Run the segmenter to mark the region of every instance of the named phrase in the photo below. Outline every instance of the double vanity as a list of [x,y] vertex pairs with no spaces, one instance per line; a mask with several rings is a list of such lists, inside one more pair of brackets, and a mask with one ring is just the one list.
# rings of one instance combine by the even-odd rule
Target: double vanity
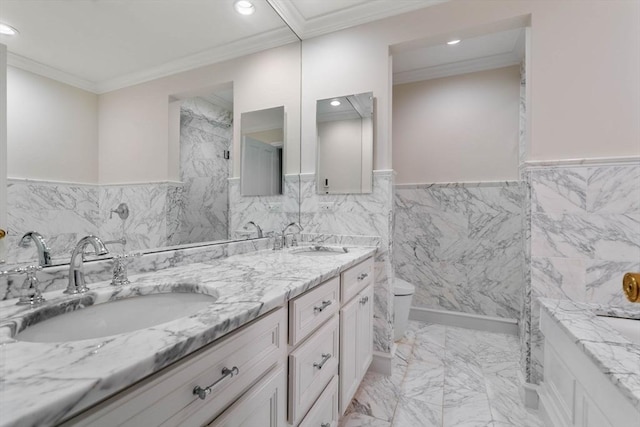
[[36,308],[15,305],[15,299],[1,302],[3,316],[0,320],[0,368],[3,378],[0,426],[86,425],[99,426],[129,425],[298,426],[334,427],[351,400],[372,360],[373,285],[373,247],[299,247],[280,251],[263,250],[131,276],[130,285],[114,287],[108,281],[89,284],[90,291],[80,295],[65,295],[62,291],[46,292],[47,302]]

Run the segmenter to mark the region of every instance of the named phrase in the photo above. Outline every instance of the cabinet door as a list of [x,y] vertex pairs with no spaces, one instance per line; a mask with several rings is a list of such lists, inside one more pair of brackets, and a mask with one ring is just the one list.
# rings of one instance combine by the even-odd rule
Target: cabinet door
[[358,295],[357,299],[359,305],[357,319],[357,335],[356,339],[357,343],[356,358],[357,356],[356,366],[358,377],[357,382],[360,383],[369,367],[372,361],[373,347],[373,286],[370,285]]
[[358,342],[357,338],[358,330],[358,315],[361,305],[357,296],[341,308],[340,315],[340,358],[339,381],[340,385],[339,390],[340,412],[341,416],[345,411],[358,388],[360,372],[358,368],[358,361],[357,354]]
[[280,365],[275,368],[208,426],[215,427],[284,427],[286,423],[285,415],[286,407],[286,375],[284,366]]

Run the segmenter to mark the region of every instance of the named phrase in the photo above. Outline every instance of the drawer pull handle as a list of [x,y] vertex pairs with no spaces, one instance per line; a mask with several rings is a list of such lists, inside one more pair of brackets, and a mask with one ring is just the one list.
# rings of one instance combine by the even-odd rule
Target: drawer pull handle
[[319,306],[314,306],[314,312],[321,312],[327,307],[332,304],[332,301],[328,300],[324,301],[321,302],[323,303]]
[[358,281],[361,281],[367,278],[368,277],[368,273],[364,273],[360,274],[357,278]]
[[368,296],[365,296],[361,298],[359,302],[364,305],[365,304],[368,302],[369,298]]
[[314,362],[313,367],[315,367],[319,369],[319,371],[332,356],[328,353],[323,353],[322,356],[322,360],[320,363]]
[[204,389],[197,385],[193,390],[193,394],[198,396],[200,399],[204,400],[211,392],[213,388],[222,381],[226,379],[226,378],[230,378],[234,376],[239,374],[239,369],[235,366],[230,369],[224,367],[221,372],[222,376],[217,380],[213,383]]

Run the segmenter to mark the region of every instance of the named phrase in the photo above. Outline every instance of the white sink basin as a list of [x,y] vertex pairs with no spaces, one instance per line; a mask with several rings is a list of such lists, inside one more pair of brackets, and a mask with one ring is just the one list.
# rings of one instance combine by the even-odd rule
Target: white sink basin
[[82,340],[109,336],[147,328],[193,314],[215,302],[217,297],[200,293],[160,293],[132,297],[89,306],[52,317],[32,325],[17,334],[14,338],[20,341],[39,342],[61,342]]
[[348,253],[348,249],[341,247],[315,246],[310,246],[308,247],[303,247],[292,251],[292,253],[296,255],[317,257],[318,256],[334,256],[343,254]]
[[640,319],[631,319],[621,318],[602,316],[598,316],[621,334],[632,342],[640,345]]

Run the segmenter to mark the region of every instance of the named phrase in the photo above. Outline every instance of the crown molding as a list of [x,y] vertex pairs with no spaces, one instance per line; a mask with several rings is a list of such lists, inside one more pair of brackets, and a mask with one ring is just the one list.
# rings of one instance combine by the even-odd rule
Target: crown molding
[[520,64],[521,58],[514,52],[507,53],[451,63],[402,72],[394,73],[393,78],[393,84],[401,84],[452,76],[474,72],[482,71],[510,66]]
[[293,36],[288,28],[280,28],[245,38],[173,61],[163,64],[163,65],[102,82],[97,84],[97,93],[101,94],[164,77],[220,62],[281,46],[298,41],[297,37]]
[[71,86],[93,93],[97,93],[97,87],[96,83],[82,78],[36,61],[8,51],[7,60],[7,64],[13,67],[21,69]]
[[301,39],[307,39],[374,21],[380,19],[420,9],[442,3],[449,0],[426,0],[406,2],[366,2],[335,12],[308,19],[307,20],[295,6],[295,2],[288,0],[268,0],[271,5]]
[[159,66],[121,76],[116,78],[98,82],[89,81],[22,56],[8,52],[7,64],[96,94],[101,94],[116,90],[205,66],[281,46],[298,41],[296,37],[292,35],[288,28],[280,28],[239,40],[163,64]]

